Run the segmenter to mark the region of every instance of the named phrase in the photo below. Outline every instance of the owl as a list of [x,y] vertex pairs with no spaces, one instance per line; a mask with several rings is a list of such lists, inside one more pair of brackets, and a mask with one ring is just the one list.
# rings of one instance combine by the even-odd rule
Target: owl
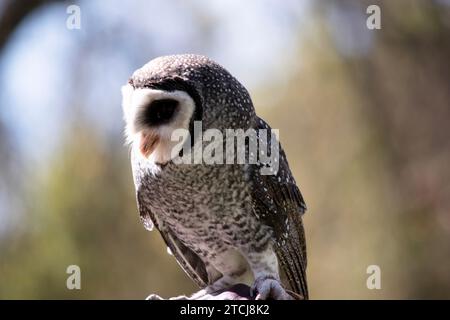
[[224,68],[205,56],[190,54],[157,57],[134,72],[122,90],[126,138],[131,147],[131,161],[139,215],[148,230],[156,228],[181,267],[201,289],[196,293],[182,299],[199,299],[240,283],[249,285],[255,299],[277,299],[308,298],[306,275],[306,245],[302,220],[306,207],[274,130],[256,114],[250,95],[243,85]]

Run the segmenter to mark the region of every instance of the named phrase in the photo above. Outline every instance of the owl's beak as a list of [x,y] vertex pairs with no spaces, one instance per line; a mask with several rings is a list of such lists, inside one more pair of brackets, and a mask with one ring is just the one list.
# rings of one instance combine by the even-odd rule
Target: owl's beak
[[142,155],[146,158],[148,158],[153,152],[156,148],[158,144],[160,139],[159,135],[155,132],[151,131],[146,131],[148,132],[141,132],[140,135],[139,149]]

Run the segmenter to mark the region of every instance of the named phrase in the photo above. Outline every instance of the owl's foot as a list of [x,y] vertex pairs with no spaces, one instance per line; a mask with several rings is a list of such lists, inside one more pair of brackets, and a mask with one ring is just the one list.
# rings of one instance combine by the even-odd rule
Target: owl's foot
[[279,280],[271,276],[264,276],[256,279],[254,284],[252,288],[252,296],[256,295],[255,300],[265,300],[269,299],[280,300],[293,300],[293,297],[287,293],[285,289],[282,286]]

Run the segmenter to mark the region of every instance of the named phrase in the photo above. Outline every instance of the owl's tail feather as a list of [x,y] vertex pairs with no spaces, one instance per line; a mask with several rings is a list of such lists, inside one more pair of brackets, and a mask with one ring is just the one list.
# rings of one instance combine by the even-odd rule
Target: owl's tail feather
[[[276,244],[276,251],[280,265],[280,266],[286,275],[289,284],[294,292],[304,297],[304,299],[308,299],[309,297],[306,276],[306,257],[304,257],[304,250],[300,250],[304,246],[303,233],[303,226],[301,221],[297,221],[294,225],[298,226],[294,230],[290,230],[290,234],[288,240],[284,243],[280,243]],[[296,220],[301,219],[301,217],[291,217]]]

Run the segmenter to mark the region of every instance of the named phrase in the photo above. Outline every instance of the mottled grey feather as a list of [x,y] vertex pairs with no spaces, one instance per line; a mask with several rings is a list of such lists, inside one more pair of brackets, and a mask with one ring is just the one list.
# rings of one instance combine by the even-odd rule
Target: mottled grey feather
[[149,206],[145,206],[145,201],[138,190],[137,195],[137,200],[139,213],[142,221],[145,226],[154,226],[160,233],[164,241],[178,263],[193,281],[200,287],[206,287],[209,283],[209,281],[204,262],[190,249],[182,243],[172,231],[155,217],[149,209]]
[[[252,185],[251,190],[254,207],[254,212],[263,223],[271,227],[273,231],[273,238],[271,239],[281,267],[287,277],[292,290],[308,299],[308,292],[306,278],[306,245],[302,220],[302,216],[306,210],[306,205],[291,173],[284,151],[280,145],[279,156],[279,169],[276,175],[261,175],[259,170],[261,166],[251,166]],[[258,117],[258,122],[257,129],[264,129],[271,130],[270,126],[263,120]],[[270,150],[270,138],[267,142]]]

